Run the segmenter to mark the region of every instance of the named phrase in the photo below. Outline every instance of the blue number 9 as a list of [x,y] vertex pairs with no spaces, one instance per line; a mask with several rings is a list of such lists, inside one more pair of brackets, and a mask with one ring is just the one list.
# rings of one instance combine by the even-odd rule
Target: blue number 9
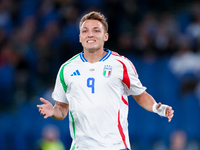
[[92,91],[90,92],[94,93],[94,89],[95,79],[93,78],[88,78],[87,81],[87,87],[91,88]]

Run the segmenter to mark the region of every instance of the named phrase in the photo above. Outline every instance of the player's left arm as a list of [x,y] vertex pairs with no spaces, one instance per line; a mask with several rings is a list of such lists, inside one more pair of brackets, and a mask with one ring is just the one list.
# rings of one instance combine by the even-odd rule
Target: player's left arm
[[172,119],[174,115],[174,111],[171,106],[165,105],[160,103],[160,101],[158,104],[152,96],[145,91],[142,94],[138,95],[132,95],[132,96],[140,106],[147,110],[151,112],[154,112],[160,115],[160,116],[164,116],[168,118],[168,122],[170,122]]

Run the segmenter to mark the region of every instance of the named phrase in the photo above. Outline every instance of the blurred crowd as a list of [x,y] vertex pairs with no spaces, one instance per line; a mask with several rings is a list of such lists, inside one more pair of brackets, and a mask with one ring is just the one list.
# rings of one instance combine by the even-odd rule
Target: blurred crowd
[[[25,102],[35,100],[34,96],[45,95],[50,99],[51,92],[55,81],[56,75],[60,65],[77,53],[83,51],[79,41],[79,23],[80,19],[84,14],[94,10],[102,13],[106,16],[109,27],[109,39],[104,46],[123,55],[132,58],[132,56],[140,58],[145,63],[152,64],[160,58],[169,57],[168,66],[173,75],[180,81],[180,93],[183,97],[189,93],[194,93],[196,97],[200,100],[200,1],[184,0],[175,2],[171,0],[1,0],[0,3],[0,113],[8,110],[12,111]],[[170,148],[173,150],[184,150],[182,149]]]
[[[106,46],[122,55],[138,55],[148,62],[152,62],[162,55],[169,55],[173,57],[170,62],[170,66],[173,73],[179,77],[189,73],[195,76],[192,86],[198,86],[196,81],[200,73],[200,60],[200,2],[184,3],[180,6],[175,4],[168,0],[163,0],[162,2],[154,1],[110,0],[87,0],[83,1],[79,0],[1,0],[0,5],[0,84],[0,103],[2,108],[11,108],[22,101],[28,100],[33,96],[38,94],[54,84],[54,80],[58,69],[61,64],[78,52],[83,51],[78,39],[79,31],[79,22],[80,18],[83,14],[93,10],[101,12],[106,16],[109,24],[109,29],[110,39]],[[153,6],[157,3],[157,7]]]

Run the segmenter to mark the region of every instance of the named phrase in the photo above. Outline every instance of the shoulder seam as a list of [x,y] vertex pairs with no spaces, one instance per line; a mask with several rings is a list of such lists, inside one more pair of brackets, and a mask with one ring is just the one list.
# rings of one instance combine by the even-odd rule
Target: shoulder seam
[[80,54],[80,53],[74,56],[68,60],[63,64],[64,66],[70,63],[71,63],[71,61],[78,57]]
[[79,56],[81,54],[78,54],[76,55],[70,59],[65,63],[62,65],[59,76],[60,76],[60,81],[62,85],[65,92],[67,91],[67,86],[64,79],[64,70],[65,66],[72,62],[72,60],[73,60]]

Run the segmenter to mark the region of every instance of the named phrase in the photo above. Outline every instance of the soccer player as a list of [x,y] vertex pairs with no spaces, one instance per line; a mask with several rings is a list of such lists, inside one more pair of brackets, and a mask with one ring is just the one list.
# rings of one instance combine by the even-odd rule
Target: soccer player
[[90,12],[82,17],[80,24],[80,32],[79,39],[84,51],[76,55],[67,61],[61,66],[57,76],[55,86],[52,95],[53,99],[56,101],[54,106],[47,100],[40,98],[40,100],[45,104],[37,105],[39,112],[46,118],[51,117],[57,120],[61,120],[65,118],[69,112],[70,133],[73,140],[71,147],[71,150],[127,150],[131,149],[129,140],[127,119],[128,113],[128,96],[131,94],[138,104],[145,109],[151,112],[155,112],[161,116],[167,117],[169,122],[171,121],[174,111],[170,106],[157,103],[152,96],[145,91],[147,89],[141,83],[138,77],[138,75],[134,66],[128,59],[108,49],[104,49],[104,44],[108,39],[108,26],[104,15],[97,12]]

